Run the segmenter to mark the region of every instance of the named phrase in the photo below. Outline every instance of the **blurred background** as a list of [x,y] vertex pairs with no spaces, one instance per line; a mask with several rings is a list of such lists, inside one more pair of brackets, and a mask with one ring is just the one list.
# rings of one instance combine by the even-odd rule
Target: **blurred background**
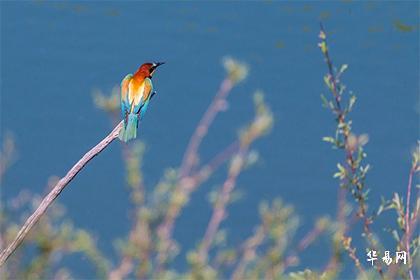
[[[337,180],[332,178],[337,163],[343,157],[320,139],[333,133],[335,125],[332,115],[321,106],[320,93],[329,94],[322,80],[327,67],[317,46],[320,20],[324,23],[329,35],[330,52],[336,65],[350,64],[343,81],[359,98],[352,116],[354,133],[368,133],[369,141],[365,148],[371,168],[366,185],[371,189],[369,202],[377,206],[381,196],[391,197],[393,192],[405,193],[411,153],[419,136],[419,81],[419,5],[417,1],[387,2],[356,2],[350,1],[290,3],[273,1],[253,2],[72,2],[27,1],[23,2],[1,2],[1,135],[13,134],[18,152],[16,160],[2,180],[2,197],[4,201],[14,197],[24,188],[38,194],[45,194],[48,178],[53,175],[63,176],[76,161],[111,130],[109,117],[92,103],[92,91],[110,92],[126,74],[135,72],[142,63],[148,61],[167,61],[152,78],[157,93],[140,128],[140,136],[146,147],[142,165],[146,190],[152,190],[163,175],[165,168],[178,167],[192,133],[225,76],[221,60],[227,55],[246,63],[250,70],[248,78],[233,89],[228,99],[228,110],[218,115],[200,149],[201,160],[205,162],[235,139],[241,126],[254,116],[252,97],[255,90],[262,90],[275,119],[271,133],[252,145],[259,154],[258,162],[239,176],[236,188],[240,193],[240,199],[228,207],[229,214],[222,226],[227,229],[229,242],[236,244],[251,234],[258,219],[258,206],[260,201],[277,197],[294,206],[301,224],[296,236],[302,236],[312,225],[315,218],[336,212]],[[87,229],[95,236],[99,248],[112,259],[118,259],[112,241],[128,232],[131,223],[120,142],[116,141],[85,168],[58,199],[67,208],[67,216],[79,227]],[[221,170],[195,192],[179,218],[174,233],[183,253],[194,247],[203,234],[212,210],[206,195],[226,178],[226,170]],[[329,253],[325,249],[329,241],[321,239],[301,256],[302,267],[324,265]],[[92,270],[77,256],[72,255],[63,260],[64,264],[76,270],[75,277],[91,277]],[[172,266],[182,271],[186,266],[185,258],[178,258]],[[359,257],[364,261],[363,248]]]

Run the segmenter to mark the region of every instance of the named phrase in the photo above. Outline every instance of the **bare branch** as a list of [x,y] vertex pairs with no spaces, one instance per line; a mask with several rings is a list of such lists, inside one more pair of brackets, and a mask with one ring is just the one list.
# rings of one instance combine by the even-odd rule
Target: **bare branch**
[[120,122],[113,130],[113,131],[94,147],[85,154],[70,170],[54,187],[46,197],[42,201],[38,207],[30,217],[26,221],[11,244],[7,248],[3,250],[0,256],[0,267],[3,266],[6,261],[22,242],[32,228],[39,220],[46,211],[47,209],[57,197],[70,182],[83,168],[89,161],[97,155],[103,150],[114,140],[118,137],[120,129],[122,128],[123,122]]
[[237,179],[242,169],[247,151],[248,150],[248,146],[244,147],[241,147],[236,157],[235,165],[231,166],[228,177],[224,183],[221,191],[217,200],[215,204],[214,210],[206,230],[204,238],[199,250],[199,256],[202,261],[206,263],[208,252],[217,232],[222,221],[225,217],[226,213],[226,206],[229,201],[232,192],[236,184]]
[[190,140],[187,148],[183,158],[179,173],[179,177],[182,178],[189,175],[191,170],[197,162],[198,152],[199,147],[203,139],[206,135],[210,126],[213,122],[218,113],[223,110],[227,98],[232,89],[233,85],[232,81],[227,77],[222,83],[219,90],[217,94],[203,116],[195,130]]

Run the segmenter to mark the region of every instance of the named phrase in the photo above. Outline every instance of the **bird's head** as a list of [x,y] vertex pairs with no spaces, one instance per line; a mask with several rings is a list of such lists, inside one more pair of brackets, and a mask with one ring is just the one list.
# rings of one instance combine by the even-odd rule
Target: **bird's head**
[[142,73],[145,77],[153,78],[152,77],[152,76],[154,73],[156,69],[156,68],[165,63],[166,62],[154,62],[152,63],[146,63],[142,64],[138,70],[138,72]]

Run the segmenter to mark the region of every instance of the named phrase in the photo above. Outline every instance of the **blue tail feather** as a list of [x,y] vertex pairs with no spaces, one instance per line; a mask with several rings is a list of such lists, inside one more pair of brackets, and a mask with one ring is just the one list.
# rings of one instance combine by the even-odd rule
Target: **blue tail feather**
[[129,114],[127,118],[126,122],[124,126],[121,130],[119,135],[119,139],[124,142],[127,142],[132,139],[135,139],[137,135],[138,119],[138,115],[136,114]]

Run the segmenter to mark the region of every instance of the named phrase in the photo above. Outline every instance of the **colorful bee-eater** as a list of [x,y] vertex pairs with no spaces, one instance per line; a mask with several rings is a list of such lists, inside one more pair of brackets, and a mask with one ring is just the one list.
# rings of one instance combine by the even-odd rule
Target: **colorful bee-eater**
[[134,75],[128,74],[121,83],[121,111],[124,122],[124,126],[120,132],[119,137],[122,141],[127,142],[132,139],[136,138],[139,120],[143,118],[147,110],[148,104],[155,93],[153,90],[153,85],[151,79],[157,67],[165,63],[163,62],[158,62],[154,63],[143,63]]

